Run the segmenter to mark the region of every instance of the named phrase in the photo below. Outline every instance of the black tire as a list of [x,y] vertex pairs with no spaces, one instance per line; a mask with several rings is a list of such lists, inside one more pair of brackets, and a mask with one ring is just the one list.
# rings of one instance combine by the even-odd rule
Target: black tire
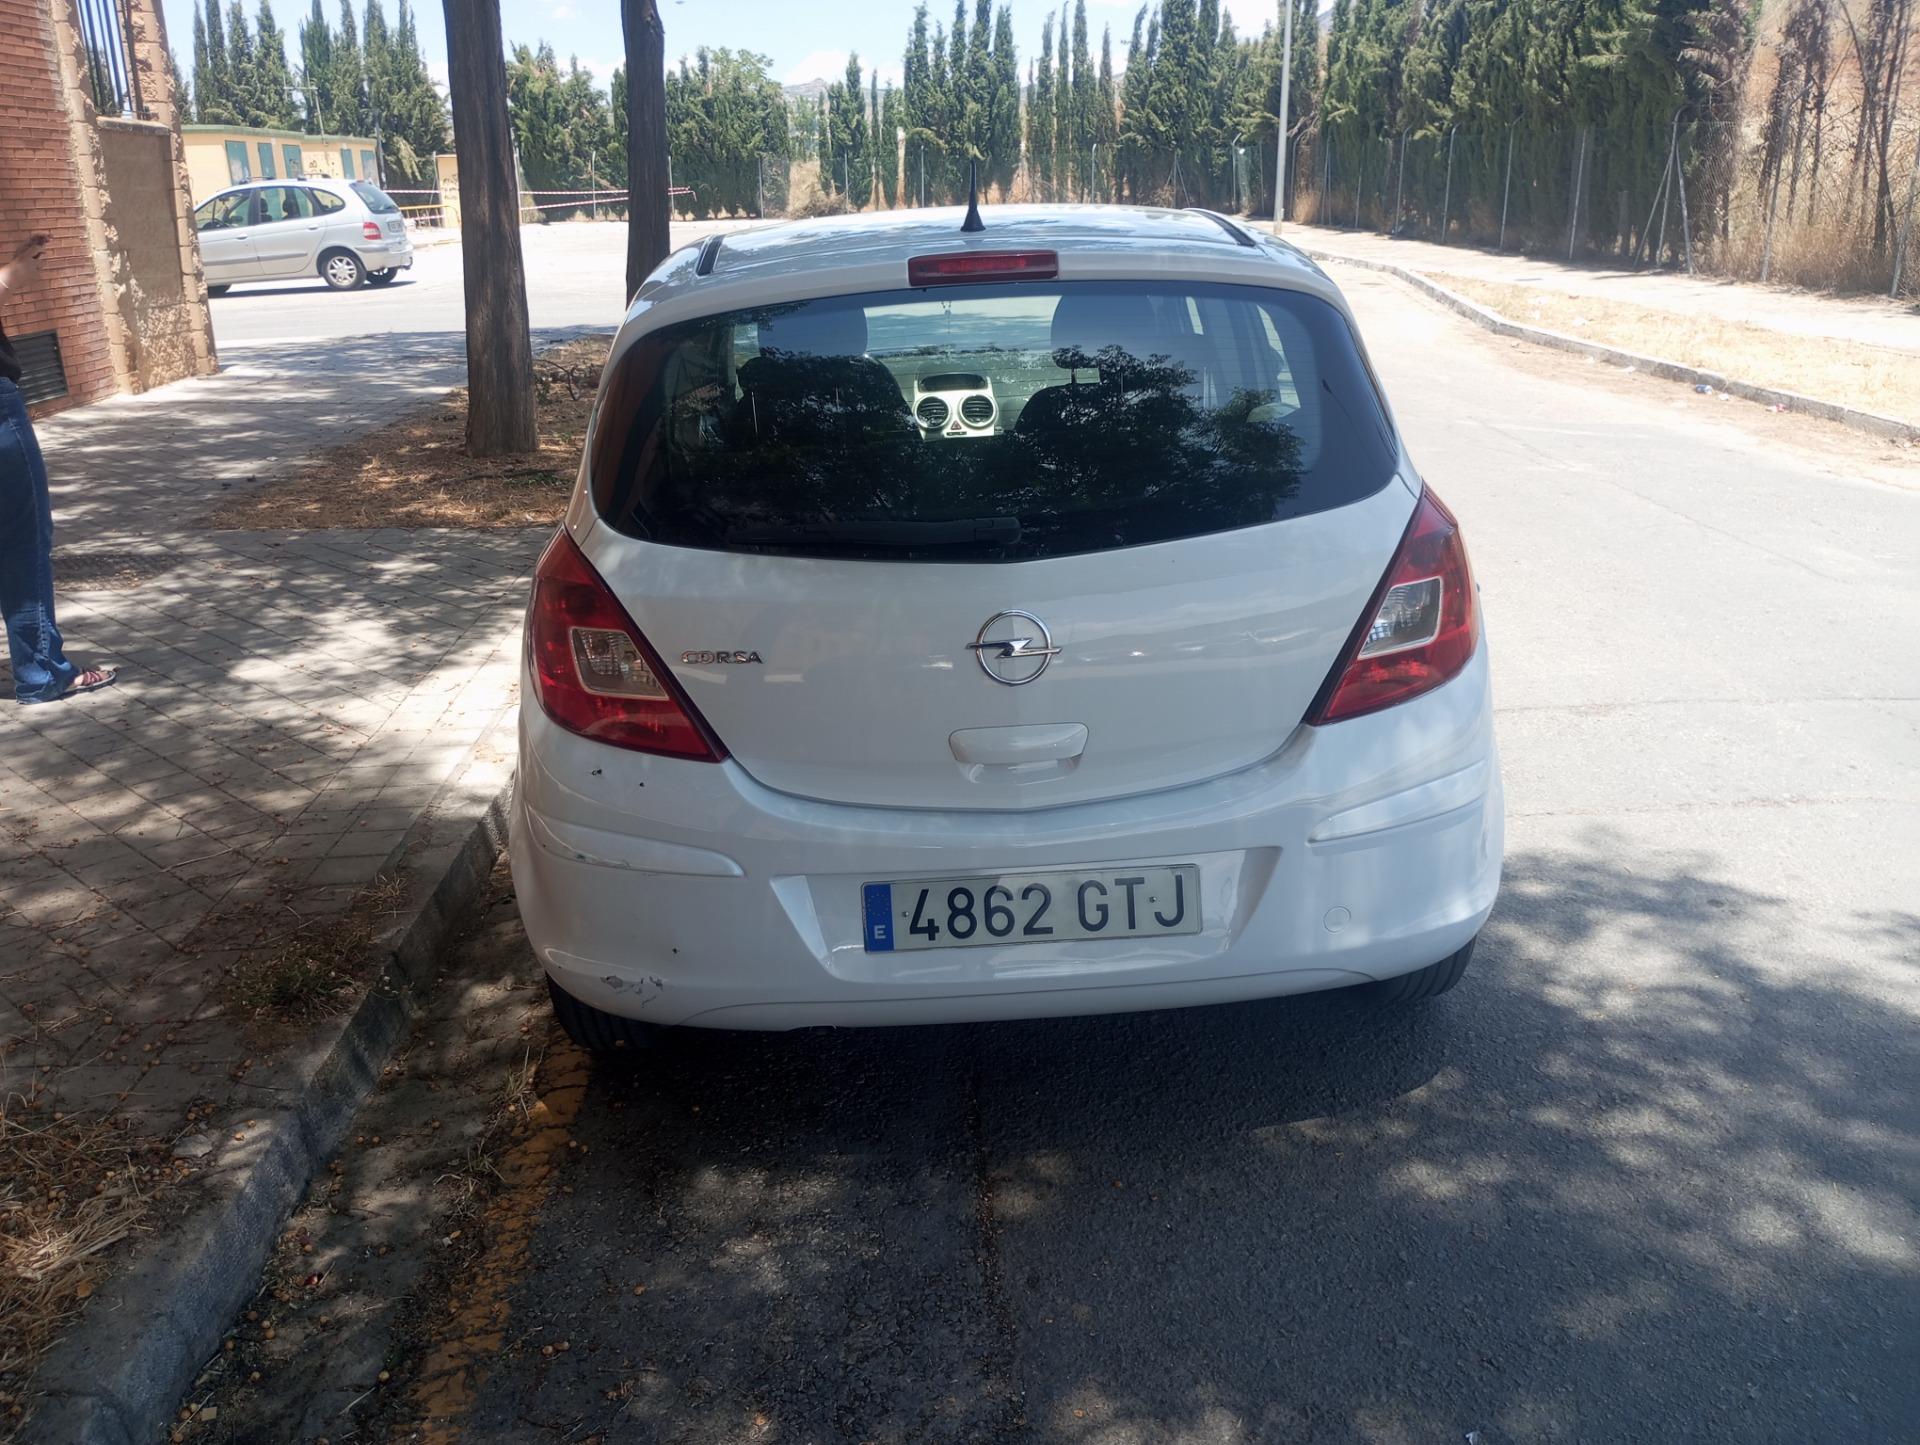
[[365,283],[367,276],[366,269],[355,254],[342,248],[325,252],[319,259],[318,270],[320,276],[330,288],[343,291],[357,289]]
[[385,269],[369,271],[366,276],[366,280],[369,285],[376,287],[382,287],[390,284],[398,278],[399,272],[398,268],[387,268]]
[[608,1013],[586,1004],[564,991],[548,976],[547,982],[553,1010],[564,1031],[576,1045],[593,1053],[633,1055],[655,1047],[659,1031],[658,1027]]
[[227,294],[231,288],[231,283],[223,283],[219,284],[208,284],[207,291],[209,297],[218,297]]
[[1360,991],[1369,1002],[1381,1006],[1396,1006],[1426,1001],[1445,993],[1456,985],[1466,970],[1477,940],[1471,940],[1461,950],[1434,964],[1404,975],[1363,985]]

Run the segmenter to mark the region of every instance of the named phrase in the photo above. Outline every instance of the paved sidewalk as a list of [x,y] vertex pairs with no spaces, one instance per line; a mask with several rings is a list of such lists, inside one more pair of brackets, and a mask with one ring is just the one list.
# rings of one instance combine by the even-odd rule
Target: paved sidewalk
[[1527,285],[1695,316],[1707,316],[1812,338],[1827,338],[1920,353],[1920,309],[1881,298],[1842,297],[1675,272],[1604,268],[1416,240],[1390,238],[1376,232],[1287,224],[1284,238],[1301,247],[1332,254],[1392,263],[1435,276],[1451,275]]
[[[462,338],[446,335],[349,340],[318,356],[268,348],[227,352],[225,374],[58,415],[39,427],[54,482],[59,617],[75,660],[121,666],[119,687],[38,709],[0,703],[0,1094],[9,1112],[121,1115],[134,1135],[165,1138],[228,1129],[275,1097],[275,1077],[245,1021],[221,1006],[221,980],[239,957],[333,918],[360,892],[483,733],[515,704],[519,612],[543,532],[214,532],[200,522],[218,499],[462,380]],[[186,1121],[189,1105],[211,1106],[211,1125]]]

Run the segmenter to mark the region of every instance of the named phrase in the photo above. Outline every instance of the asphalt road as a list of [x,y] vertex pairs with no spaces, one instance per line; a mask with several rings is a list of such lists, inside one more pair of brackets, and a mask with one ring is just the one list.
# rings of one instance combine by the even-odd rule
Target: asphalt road
[[[210,299],[217,345],[224,354],[306,340],[319,345],[361,337],[388,335],[461,337],[465,322],[461,247],[456,243],[418,248],[414,266],[387,288],[334,293],[318,278],[239,285],[227,295]],[[537,332],[582,327],[613,329],[623,309],[626,227],[615,224],[570,223],[523,228],[523,264],[527,279],[530,326]],[[671,243],[677,247],[712,231],[713,224],[671,226]]]
[[[1484,591],[1510,811],[1506,887],[1464,984],[1431,1007],[1383,1017],[1328,1000],[989,1027],[774,1036],[687,1035],[641,1072],[549,1053],[536,1114],[572,1144],[547,1168],[502,1167],[527,1209],[496,1219],[445,1310],[414,1293],[299,1399],[357,1396],[374,1359],[428,1371],[480,1287],[484,1328],[437,1408],[472,1441],[1060,1441],[1102,1445],[1232,1445],[1260,1441],[1899,1441],[1920,1427],[1920,478],[1910,458],[1843,432],[1494,340],[1372,273],[1341,272],[1418,462],[1461,519]],[[388,1186],[339,1211],[361,1232],[387,1230],[417,1257],[445,1243],[435,1191]],[[524,1016],[533,966],[506,905],[448,973],[515,980]],[[426,1103],[376,1100],[395,1136],[450,1098],[439,1083]],[[536,321],[583,303],[533,271]],[[463,1037],[512,1032],[511,1014],[474,1014]]]

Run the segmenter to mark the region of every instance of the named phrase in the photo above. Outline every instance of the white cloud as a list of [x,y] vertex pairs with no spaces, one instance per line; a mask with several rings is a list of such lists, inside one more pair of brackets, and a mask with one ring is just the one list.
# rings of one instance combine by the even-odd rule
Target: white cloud
[[807,54],[790,69],[782,82],[789,85],[800,84],[813,80],[833,80],[841,78],[844,74],[848,58],[848,51],[816,50]]
[[[789,69],[782,83],[788,85],[802,84],[814,80],[837,81],[843,80],[849,56],[846,50],[821,50],[811,51]],[[870,77],[877,71],[882,86],[890,84],[898,88],[903,82],[902,66],[897,62],[871,63],[863,60],[863,77]]]
[[615,69],[624,65],[624,57],[598,57],[583,55],[577,57],[581,68],[590,72],[596,86],[604,89],[611,84]]
[[[1243,37],[1257,36],[1267,23],[1272,22],[1278,27],[1281,12],[1277,0],[1222,0],[1222,9],[1232,15],[1237,33]],[[1089,0],[1090,8],[1111,8],[1126,11],[1126,23],[1130,24],[1130,16],[1141,8],[1141,0]],[[1114,22],[1116,42],[1124,41],[1122,24]],[[1098,25],[1089,27],[1097,32]]]
[[576,12],[570,4],[560,3],[550,6],[547,13],[556,21],[564,21],[573,17]]

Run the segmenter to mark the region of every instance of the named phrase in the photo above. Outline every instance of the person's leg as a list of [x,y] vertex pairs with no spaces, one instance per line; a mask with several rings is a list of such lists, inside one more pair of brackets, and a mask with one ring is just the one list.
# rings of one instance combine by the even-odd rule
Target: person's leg
[[47,472],[21,395],[14,383],[0,379],[0,612],[4,615],[17,700],[34,702],[63,694],[75,672],[66,658],[55,620],[51,562],[52,524]]

